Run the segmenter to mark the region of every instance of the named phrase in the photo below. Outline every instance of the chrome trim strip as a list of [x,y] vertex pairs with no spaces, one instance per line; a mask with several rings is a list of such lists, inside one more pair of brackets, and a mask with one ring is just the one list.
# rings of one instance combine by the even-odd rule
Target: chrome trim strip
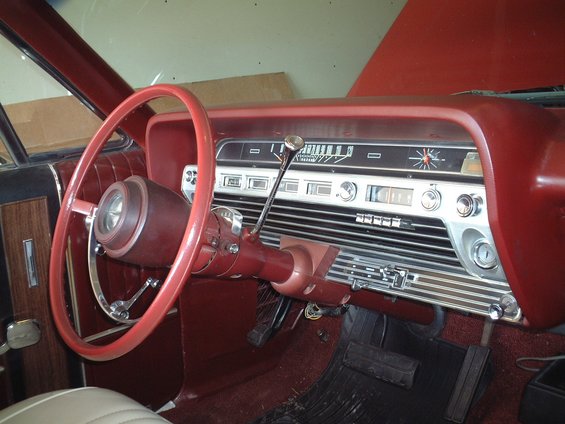
[[[71,304],[72,316],[76,331],[79,336],[81,335],[81,326],[80,313],[78,305],[78,297],[76,289],[76,282],[72,265],[73,262],[72,257],[70,236],[67,241],[67,246],[65,255],[66,259],[67,279],[68,279],[69,295]],[[63,197],[63,191],[62,184],[57,171],[54,165],[50,163],[48,166],[53,176],[56,187],[59,203],[59,207],[61,206]],[[80,376],[82,385],[86,385],[86,374],[84,361],[81,357],[80,362]]]
[[27,275],[29,288],[38,287],[40,283],[37,271],[35,252],[34,239],[27,239],[23,241],[24,259]]
[[[66,253],[66,263],[68,283],[70,292],[71,305],[73,317],[73,321],[78,335],[81,333],[80,316],[80,312],[78,306],[78,296],[76,290],[76,282],[74,276],[74,271],[72,265],[73,261],[72,256],[70,238],[68,239]],[[63,197],[63,187],[57,171],[53,164],[49,164],[48,166],[53,176],[56,186],[59,203],[59,207],[61,206]]]
[[63,204],[62,203],[63,193],[62,184],[59,177],[58,173],[54,165],[55,164],[49,163],[48,166],[53,176],[55,184],[56,184],[56,188],[59,201],[59,205]]
[[[83,339],[85,342],[90,343],[111,335],[119,333],[124,332],[129,329],[133,325],[119,325],[121,326],[114,327],[92,335],[88,336]],[[166,317],[173,316],[178,314],[178,308],[174,307],[166,313]]]

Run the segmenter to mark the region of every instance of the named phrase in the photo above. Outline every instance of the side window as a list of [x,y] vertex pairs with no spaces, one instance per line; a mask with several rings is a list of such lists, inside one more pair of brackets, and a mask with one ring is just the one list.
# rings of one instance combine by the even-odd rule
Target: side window
[[7,151],[5,146],[5,142],[3,138],[0,133],[0,167],[7,164],[11,163],[11,159],[10,156]]
[[[0,36],[0,55],[2,62],[0,69],[0,101],[12,125],[30,157],[37,154],[84,147],[101,124],[100,118],[96,115],[48,74],[7,40]],[[0,162],[4,160],[11,161],[3,142],[0,151]],[[115,134],[112,140],[116,140],[120,137]]]

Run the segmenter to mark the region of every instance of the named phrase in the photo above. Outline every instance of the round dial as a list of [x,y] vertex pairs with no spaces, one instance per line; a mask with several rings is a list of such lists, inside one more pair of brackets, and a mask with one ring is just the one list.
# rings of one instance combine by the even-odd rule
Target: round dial
[[496,253],[492,245],[488,241],[484,240],[480,240],[475,243],[473,250],[473,260],[476,265],[484,269],[491,269],[495,267],[498,262]]
[[480,212],[482,204],[482,200],[481,196],[464,194],[458,197],[456,206],[458,215],[462,217],[467,217],[471,216],[476,215]]
[[427,210],[430,211],[436,210],[441,204],[441,195],[437,190],[433,189],[429,189],[422,194],[421,201],[422,206]]
[[412,166],[421,170],[430,170],[439,169],[440,163],[444,161],[444,159],[440,157],[440,151],[437,149],[424,147],[417,150],[416,155],[408,158],[414,162]]
[[357,191],[357,187],[354,183],[349,181],[346,181],[341,184],[339,189],[338,196],[344,201],[350,201],[354,199],[356,195]]

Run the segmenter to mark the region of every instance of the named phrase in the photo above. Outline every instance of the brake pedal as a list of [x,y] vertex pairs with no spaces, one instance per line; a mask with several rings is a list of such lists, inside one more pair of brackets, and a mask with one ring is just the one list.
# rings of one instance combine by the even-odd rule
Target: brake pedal
[[382,349],[376,346],[358,343],[353,341],[349,343],[343,359],[343,364],[364,374],[390,383],[407,389],[411,389],[414,383],[415,376],[419,365],[419,361],[404,355]]

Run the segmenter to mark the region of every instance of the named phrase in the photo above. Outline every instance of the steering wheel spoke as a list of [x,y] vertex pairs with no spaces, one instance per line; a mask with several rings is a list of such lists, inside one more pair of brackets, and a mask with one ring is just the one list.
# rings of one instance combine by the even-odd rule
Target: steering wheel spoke
[[73,202],[71,207],[72,211],[86,216],[94,216],[95,211],[97,207],[97,205],[96,204],[79,199],[75,199]]

